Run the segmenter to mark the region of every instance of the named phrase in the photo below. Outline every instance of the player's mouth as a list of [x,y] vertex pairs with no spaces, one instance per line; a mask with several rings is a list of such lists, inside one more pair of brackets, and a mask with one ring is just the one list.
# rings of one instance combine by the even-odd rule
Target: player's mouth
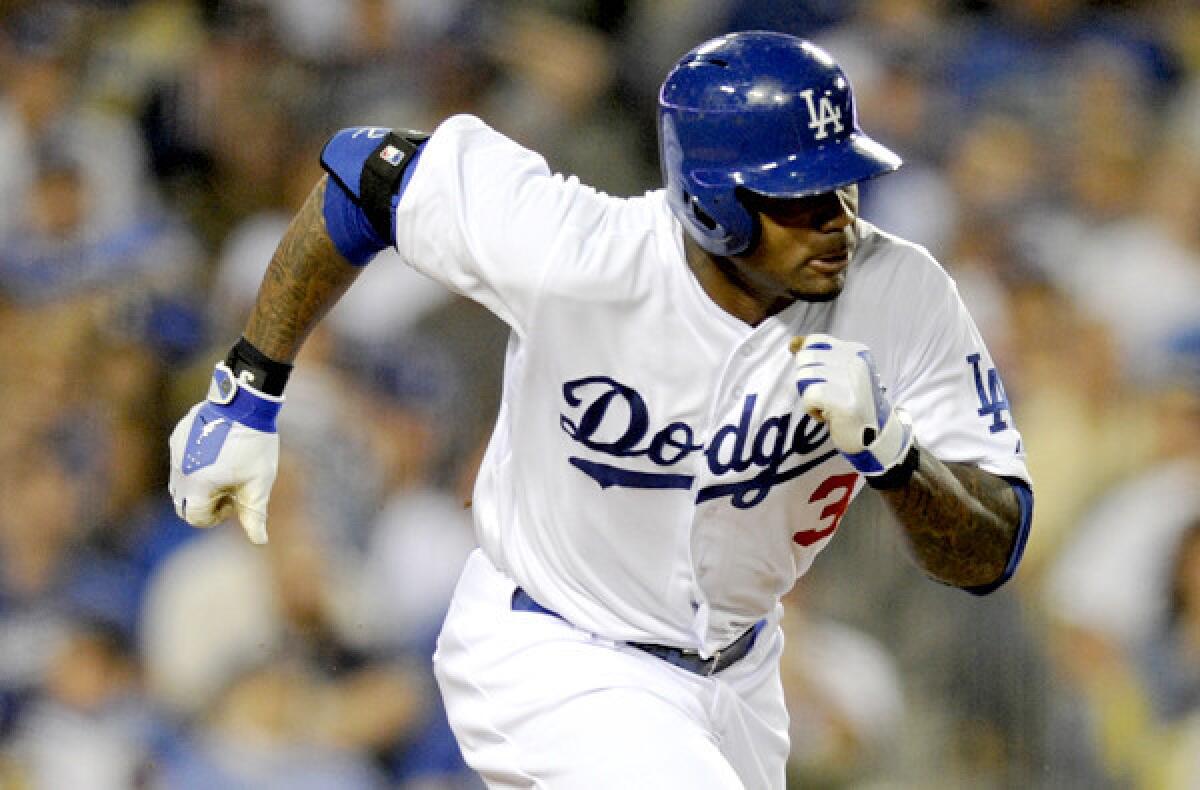
[[848,265],[850,258],[850,254],[848,249],[841,250],[829,253],[809,260],[808,267],[820,273],[827,275],[834,275],[844,270]]

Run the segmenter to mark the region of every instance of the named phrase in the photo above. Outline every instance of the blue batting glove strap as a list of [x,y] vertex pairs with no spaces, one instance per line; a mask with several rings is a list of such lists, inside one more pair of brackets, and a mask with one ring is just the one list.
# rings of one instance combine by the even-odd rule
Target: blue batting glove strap
[[283,397],[268,395],[239,380],[225,363],[221,362],[216,365],[207,400],[217,409],[219,414],[247,426],[263,432],[276,432],[276,419],[283,403]]
[[223,362],[216,365],[207,400],[197,411],[189,432],[181,469],[185,475],[213,464],[217,459],[234,422],[265,433],[277,433],[276,421],[284,399],[264,394],[237,379]]
[[875,440],[862,451],[855,453],[842,453],[857,471],[869,477],[885,474],[904,460],[913,442],[913,434],[911,420],[905,411],[897,409],[890,412],[891,416],[887,423],[881,425]]

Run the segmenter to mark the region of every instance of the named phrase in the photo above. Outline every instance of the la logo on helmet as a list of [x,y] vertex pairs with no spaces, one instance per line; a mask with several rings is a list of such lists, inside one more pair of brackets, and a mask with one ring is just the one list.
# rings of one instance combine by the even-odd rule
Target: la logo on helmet
[[841,133],[843,129],[841,108],[835,106],[828,96],[823,96],[815,103],[813,96],[814,90],[810,88],[800,92],[806,103],[810,120],[808,127],[816,131],[814,139],[821,140],[829,136],[828,126],[832,123],[834,133]]

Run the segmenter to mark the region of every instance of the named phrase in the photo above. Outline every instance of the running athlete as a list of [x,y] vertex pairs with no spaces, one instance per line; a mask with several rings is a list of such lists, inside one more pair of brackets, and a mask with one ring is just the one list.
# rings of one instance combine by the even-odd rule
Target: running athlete
[[271,262],[243,336],[215,371],[209,397],[183,418],[172,437],[172,494],[181,517],[203,527],[235,512],[253,542],[266,542],[267,501],[279,450],[275,421],[291,364],[306,336],[375,252],[392,244],[407,263],[489,308],[511,328],[499,415],[474,490],[473,507],[479,546],[462,573],[433,661],[450,720],[467,762],[494,788],[782,788],[789,741],[780,676],[780,600],[832,538],[849,503],[865,484],[879,489],[925,574],[979,595],[994,590],[1014,573],[1028,533],[1033,499],[1020,441],[997,370],[951,279],[927,252],[859,218],[856,183],[896,170],[901,159],[858,129],[850,83],[831,57],[810,43],[780,33],[730,34],[703,44],[678,61],[661,86],[659,124],[664,188],[628,200],[610,197],[550,171],[544,160],[470,116],[451,117],[428,136],[369,127],[342,130],[324,148],[324,177],[292,223]]

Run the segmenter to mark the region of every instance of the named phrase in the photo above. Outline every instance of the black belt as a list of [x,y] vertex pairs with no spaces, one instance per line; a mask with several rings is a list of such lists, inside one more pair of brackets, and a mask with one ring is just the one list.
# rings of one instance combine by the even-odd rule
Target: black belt
[[[628,645],[648,653],[675,666],[705,677],[713,675],[726,669],[745,657],[751,650],[759,633],[766,624],[765,619],[757,622],[730,645],[718,651],[710,658],[702,658],[697,651],[647,643],[627,642]],[[522,588],[518,587],[514,590],[511,604],[512,610],[539,613],[563,619],[560,615],[536,602]]]

